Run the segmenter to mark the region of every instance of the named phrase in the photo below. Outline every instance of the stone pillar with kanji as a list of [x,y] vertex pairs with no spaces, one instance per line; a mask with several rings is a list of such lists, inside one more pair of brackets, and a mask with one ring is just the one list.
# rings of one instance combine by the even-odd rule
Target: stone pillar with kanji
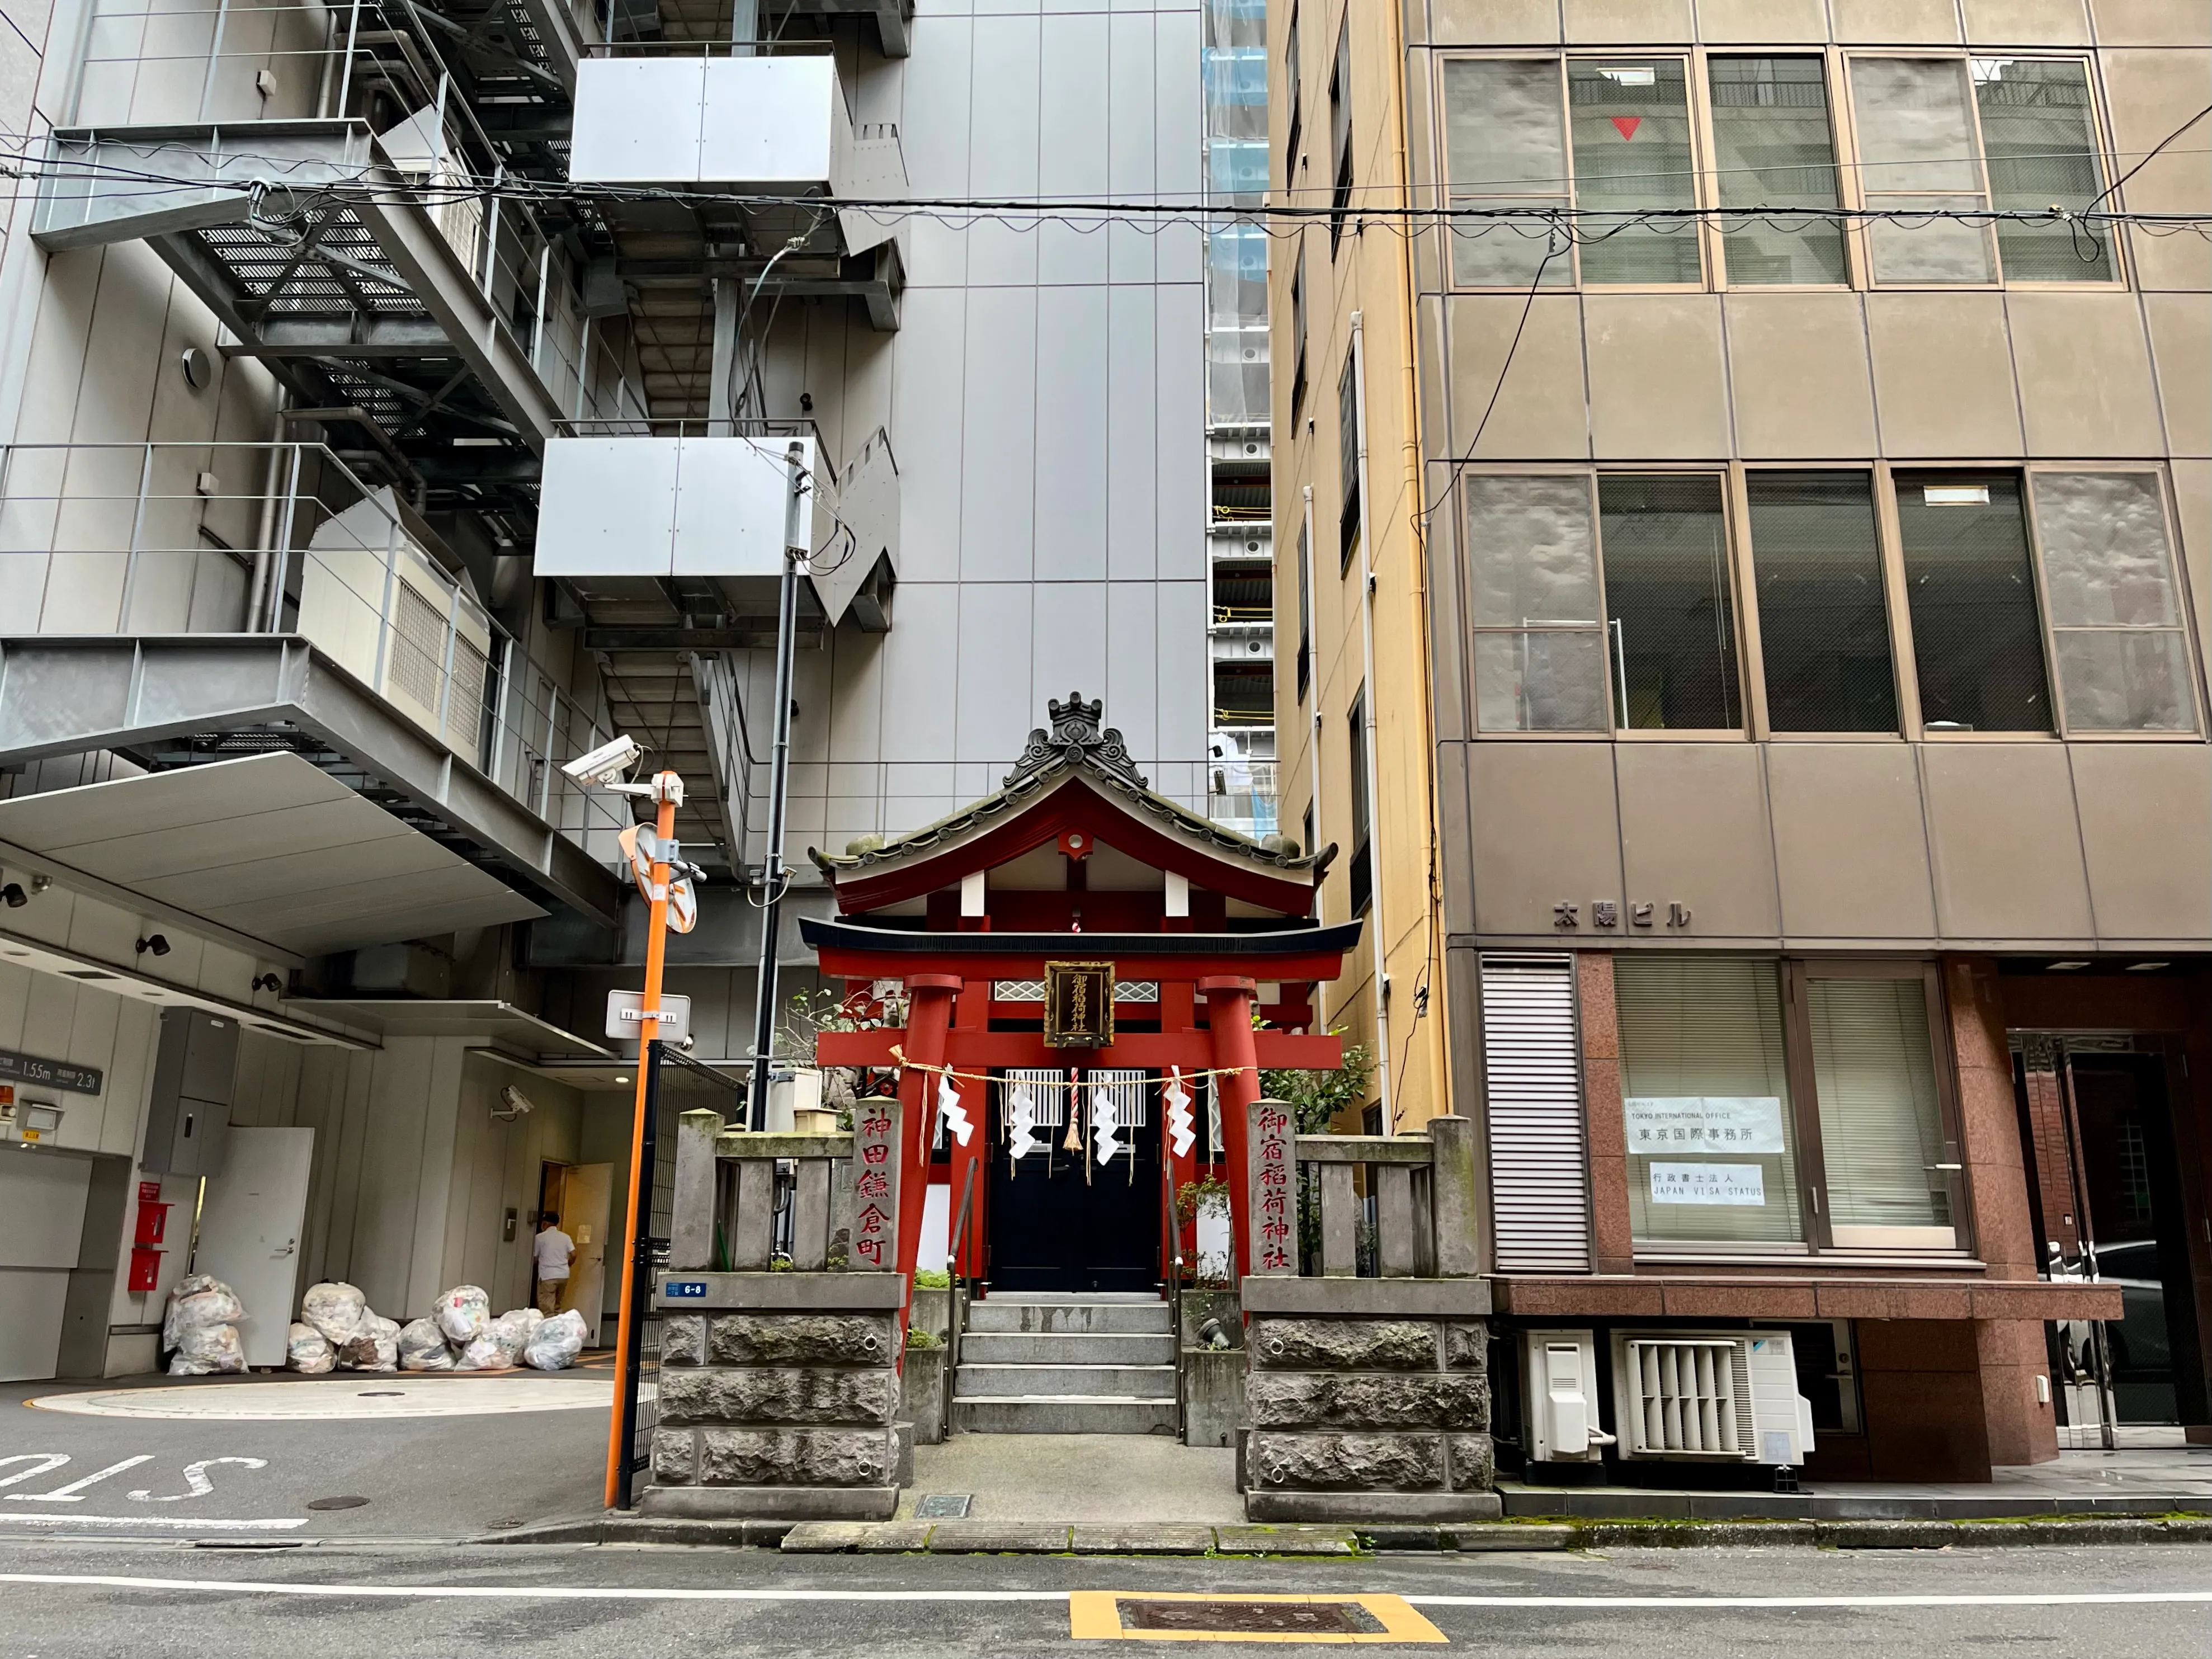
[[893,1097],[876,1097],[860,1099],[854,1104],[854,1154],[849,1163],[851,1234],[847,1263],[852,1271],[898,1271],[899,1254],[903,1103]]
[[1285,1102],[1264,1098],[1254,1101],[1247,1107],[1246,1171],[1250,1237],[1246,1242],[1247,1273],[1255,1276],[1295,1274],[1297,1271],[1295,1132],[1291,1110]]

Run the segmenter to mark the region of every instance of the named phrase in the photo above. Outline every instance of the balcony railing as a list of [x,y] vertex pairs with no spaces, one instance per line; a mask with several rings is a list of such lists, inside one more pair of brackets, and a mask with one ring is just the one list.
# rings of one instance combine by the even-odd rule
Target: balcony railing
[[105,445],[21,445],[0,448],[0,592],[48,597],[0,623],[8,632],[88,634],[296,633],[381,698],[386,705],[555,828],[605,859],[629,816],[568,782],[558,763],[611,737],[495,617],[427,525],[385,486],[368,483],[325,445],[306,443],[146,443]]

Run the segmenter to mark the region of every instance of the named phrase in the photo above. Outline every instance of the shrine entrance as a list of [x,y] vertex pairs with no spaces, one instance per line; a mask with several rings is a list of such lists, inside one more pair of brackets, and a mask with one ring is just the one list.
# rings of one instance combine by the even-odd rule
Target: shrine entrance
[[[1247,1105],[1259,1097],[1261,1067],[1333,1069],[1342,1065],[1341,1042],[1315,1030],[1317,987],[1337,975],[1361,924],[1323,926],[1313,918],[1319,886],[1334,854],[1238,836],[1151,789],[1095,701],[1053,701],[1050,728],[1036,730],[1001,790],[924,829],[886,842],[855,842],[842,856],[809,851],[834,890],[837,916],[801,922],[824,975],[844,981],[847,1029],[821,1033],[817,1061],[896,1079],[902,1125],[896,1205],[862,1217],[853,1243],[858,1261],[913,1275],[928,1217],[932,1249],[976,1305],[994,1297],[1166,1295],[1180,1255],[1187,1283],[1197,1267],[1195,1228],[1176,1219],[1175,1194],[1242,1165]],[[1244,1182],[1229,1180],[1233,1255],[1216,1267],[1233,1283],[1244,1270]]]
[[[1162,1151],[1158,1128],[1160,1082],[1147,1072],[1058,1070],[1002,1070],[995,1075],[990,1128],[992,1156],[986,1213],[991,1218],[982,1276],[990,1291],[1125,1292],[1152,1290],[1164,1282]],[[1036,1104],[1024,1125],[1006,1105],[1009,1091],[1027,1085]],[[1113,1134],[1105,1146],[1085,1129],[1085,1108]],[[1030,1144],[1018,1158],[1006,1155],[1021,1133]]]

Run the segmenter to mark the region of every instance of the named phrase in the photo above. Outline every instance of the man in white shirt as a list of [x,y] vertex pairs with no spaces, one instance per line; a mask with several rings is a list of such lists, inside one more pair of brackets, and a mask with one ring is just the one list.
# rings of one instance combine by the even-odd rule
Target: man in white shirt
[[569,1278],[570,1266],[575,1248],[574,1241],[559,1228],[557,1213],[547,1210],[538,1217],[539,1227],[532,1245],[537,1279],[537,1308],[549,1318],[561,1311],[561,1302]]

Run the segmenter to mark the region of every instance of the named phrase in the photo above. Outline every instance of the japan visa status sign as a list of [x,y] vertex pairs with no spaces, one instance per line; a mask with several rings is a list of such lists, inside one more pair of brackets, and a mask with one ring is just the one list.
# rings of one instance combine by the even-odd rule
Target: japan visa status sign
[[1654,1160],[1650,1166],[1650,1196],[1654,1204],[1765,1207],[1763,1166],[1754,1164],[1680,1163]]
[[1648,1097],[1625,1099],[1624,1114],[1628,1152],[1641,1156],[1695,1155],[1715,1152],[1778,1156],[1786,1151],[1782,1101],[1778,1097]]
[[1116,968],[1112,962],[1046,962],[1043,1042],[1049,1047],[1097,1048],[1110,1045],[1114,1039],[1114,1004]]

